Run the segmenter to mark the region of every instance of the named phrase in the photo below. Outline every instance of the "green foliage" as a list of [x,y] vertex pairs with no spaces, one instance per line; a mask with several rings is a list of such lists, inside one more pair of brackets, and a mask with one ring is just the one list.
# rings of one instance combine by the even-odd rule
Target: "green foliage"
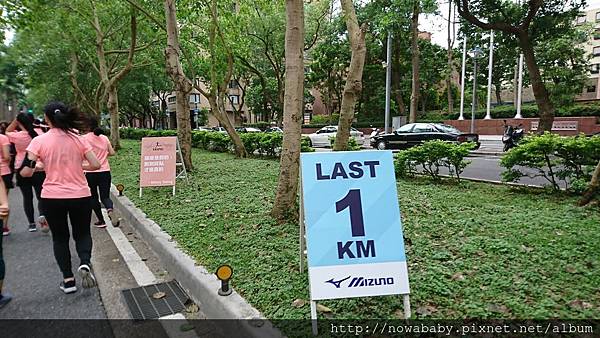
[[[348,140],[347,148],[346,151],[357,151],[361,150],[361,145],[359,145],[355,138],[354,139],[351,135]],[[332,149],[333,148],[335,143],[336,136],[330,136],[329,138]]]
[[[249,154],[252,154],[267,157],[277,157],[281,148],[283,137],[283,133],[241,133],[240,137]],[[192,131],[192,147],[217,152],[233,152],[233,145],[228,135],[224,133],[208,131]],[[120,138],[127,139],[140,140],[144,137],[177,136],[177,131],[173,130],[155,130],[132,128],[120,128]],[[314,151],[307,137],[302,137],[301,152],[310,152]]]
[[333,114],[329,115],[313,115],[311,119],[311,124],[316,124],[331,125],[329,124],[337,125],[339,120],[339,114]]
[[315,149],[311,147],[311,143],[310,138],[306,136],[302,136],[301,139],[301,152],[314,152],[315,150]]
[[547,133],[543,135],[528,135],[520,143],[518,147],[512,149],[502,157],[501,165],[507,169],[502,173],[503,180],[510,182],[517,182],[522,177],[543,177],[550,183],[553,190],[560,190],[559,181],[563,181],[565,185],[575,192],[582,192],[583,182],[588,182],[591,178],[591,172],[600,159],[600,136],[588,137],[583,136],[567,137],[561,137],[555,134]]
[[475,147],[475,143],[466,143],[458,144],[436,140],[426,142],[419,146],[400,151],[396,157],[395,164],[396,174],[400,177],[406,177],[413,176],[418,172],[417,167],[420,166],[425,174],[429,175],[434,181],[439,181],[441,178],[439,174],[440,167],[444,167],[448,168],[450,175],[455,176],[458,182],[460,182],[460,175],[464,169],[470,162],[463,160],[469,155],[469,151]]
[[[513,188],[465,181],[460,185],[435,185],[426,180],[398,180],[397,185],[407,257],[410,265],[411,303],[413,309],[426,308],[413,314],[415,319],[511,318],[560,318],[583,319],[600,317],[598,306],[584,306],[580,304],[595,304],[600,283],[600,267],[596,258],[600,256],[599,211],[595,208],[578,208],[574,197],[551,195],[535,190],[524,192]],[[269,215],[275,195],[280,164],[273,160],[254,159],[240,160],[229,154],[214,153],[193,149],[194,170],[187,181],[178,181],[177,196],[171,196],[170,189],[145,189],[142,199],[137,194],[140,146],[138,141],[122,140],[122,150],[110,159],[114,182],[126,185],[125,195],[175,240],[179,246],[199,264],[213,272],[224,261],[235,268],[234,289],[290,337],[310,337],[310,325],[301,324],[291,330],[285,327],[286,323],[311,318],[308,304],[297,308],[291,304],[297,299],[309,300],[307,272],[298,270],[298,222],[278,225]],[[368,297],[322,301],[337,319],[398,319],[398,309],[402,308],[402,297]]]

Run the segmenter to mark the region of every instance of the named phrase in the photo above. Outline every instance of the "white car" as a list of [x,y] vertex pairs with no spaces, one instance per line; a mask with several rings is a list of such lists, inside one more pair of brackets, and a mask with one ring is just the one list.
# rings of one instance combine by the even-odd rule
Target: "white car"
[[[329,125],[331,126],[326,126],[313,133],[306,135],[310,139],[312,147],[330,147],[331,145],[330,137],[335,137],[339,126]],[[350,136],[356,140],[359,145],[363,145],[364,141],[364,137],[363,133],[351,127]]]

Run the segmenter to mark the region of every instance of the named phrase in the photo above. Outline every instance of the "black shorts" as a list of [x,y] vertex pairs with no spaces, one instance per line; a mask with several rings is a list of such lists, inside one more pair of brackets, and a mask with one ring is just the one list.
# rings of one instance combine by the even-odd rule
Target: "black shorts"
[[6,188],[6,189],[10,189],[14,188],[13,179],[13,175],[12,173],[10,174],[2,175],[2,179]]

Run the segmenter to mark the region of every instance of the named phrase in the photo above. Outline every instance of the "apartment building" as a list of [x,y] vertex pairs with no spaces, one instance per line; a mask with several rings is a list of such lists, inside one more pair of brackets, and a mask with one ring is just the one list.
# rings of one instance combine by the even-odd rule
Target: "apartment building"
[[[252,122],[252,117],[249,112],[247,105],[243,101],[244,90],[238,81],[232,79],[228,86],[228,99],[225,104],[228,117],[235,127],[247,122]],[[200,115],[205,114],[208,119],[205,125],[212,126],[217,126],[221,125],[211,112],[211,108],[207,98],[201,95],[199,91],[194,88],[189,95],[190,111],[190,119],[192,128],[196,128],[202,125]],[[166,107],[167,119],[165,128],[176,128],[176,93],[172,92],[162,96],[166,98]],[[161,107],[162,103],[160,98],[154,95],[150,99],[156,107]],[[197,79],[199,85],[203,90],[208,91],[207,85]]]
[[583,91],[577,100],[600,100],[600,31],[600,8],[587,10],[587,11],[577,18],[577,25],[592,24],[594,28],[594,31],[588,42],[584,46],[585,49],[592,57],[590,61],[590,75],[586,82]]

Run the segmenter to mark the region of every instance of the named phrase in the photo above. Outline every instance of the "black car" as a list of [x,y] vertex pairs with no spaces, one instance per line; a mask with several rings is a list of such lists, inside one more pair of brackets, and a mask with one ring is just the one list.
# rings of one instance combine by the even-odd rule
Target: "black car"
[[419,145],[428,140],[440,140],[460,143],[467,142],[473,142],[477,144],[476,149],[480,147],[479,134],[466,134],[454,127],[449,125],[438,123],[410,123],[399,128],[392,133],[386,134],[380,134],[372,137],[370,143],[372,147],[380,150],[389,149],[404,149]]

